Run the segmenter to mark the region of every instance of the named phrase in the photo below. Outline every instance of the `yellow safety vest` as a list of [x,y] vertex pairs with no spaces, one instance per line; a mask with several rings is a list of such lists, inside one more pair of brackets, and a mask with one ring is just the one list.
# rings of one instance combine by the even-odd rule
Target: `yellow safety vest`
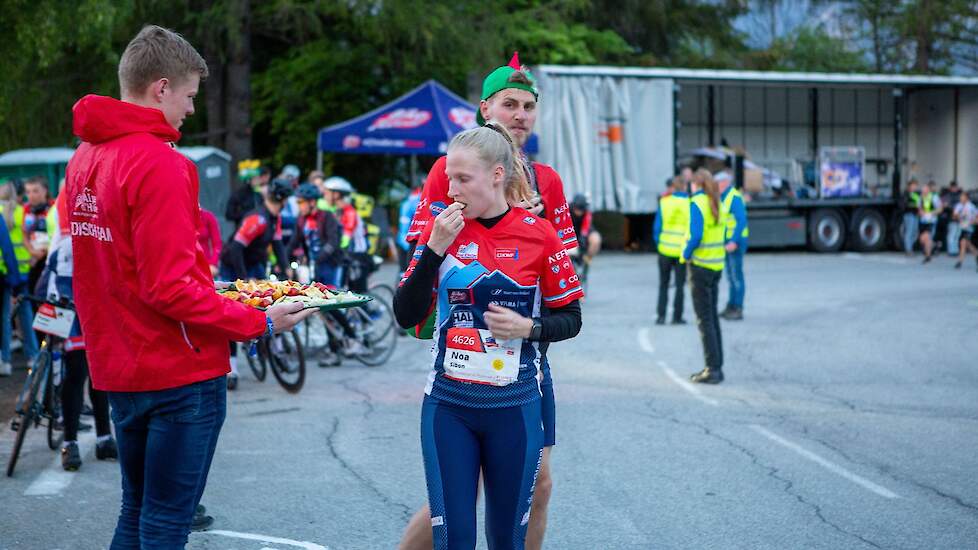
[[[722,207],[723,213],[726,218],[726,239],[732,239],[734,231],[736,227],[736,218],[731,213],[732,204],[735,197],[740,197],[743,202],[743,196],[740,190],[735,188],[731,188],[722,202]],[[747,238],[749,235],[749,227],[745,224],[742,233],[742,238]]]
[[704,223],[703,231],[699,245],[692,253],[691,263],[697,266],[716,271],[723,271],[725,259],[725,247],[726,217],[722,207],[720,208],[719,219],[715,218],[710,207],[709,197],[705,194],[697,194],[692,199],[692,203],[701,213]]
[[659,254],[671,258],[678,258],[681,254],[689,224],[689,199],[685,197],[678,197],[673,194],[660,198],[660,206],[658,214],[661,218],[661,231],[658,242],[657,249]]
[[925,214],[930,214],[934,209],[934,203],[933,199],[936,194],[928,192],[923,195],[922,208]]
[[[18,268],[21,274],[26,275],[30,272],[30,265],[31,255],[24,245],[24,234],[23,230],[25,214],[25,210],[23,206],[18,205],[15,209],[13,219],[14,223],[9,232],[11,241],[13,245],[16,258],[18,262]],[[2,206],[0,206],[0,214],[2,214]]]

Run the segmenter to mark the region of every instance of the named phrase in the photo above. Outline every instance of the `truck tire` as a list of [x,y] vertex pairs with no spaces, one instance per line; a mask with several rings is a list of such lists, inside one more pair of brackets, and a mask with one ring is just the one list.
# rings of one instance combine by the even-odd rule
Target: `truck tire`
[[814,211],[811,215],[809,225],[809,243],[816,252],[839,252],[843,247],[846,240],[846,227],[842,213],[838,209],[825,208]]
[[879,251],[886,245],[887,225],[884,217],[878,210],[871,208],[860,208],[854,213],[849,231],[851,246],[857,251],[864,252]]

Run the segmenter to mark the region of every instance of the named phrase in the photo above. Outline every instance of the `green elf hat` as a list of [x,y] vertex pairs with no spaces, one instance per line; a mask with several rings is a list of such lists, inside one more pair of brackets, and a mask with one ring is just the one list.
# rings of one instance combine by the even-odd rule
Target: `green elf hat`
[[[499,91],[510,88],[514,88],[524,90],[533,94],[535,99],[538,99],[538,91],[536,85],[535,80],[529,70],[525,66],[521,66],[518,57],[518,52],[515,51],[508,65],[498,67],[494,70],[484,79],[481,98],[483,102]],[[510,77],[517,71],[522,72],[530,82],[529,85],[522,82],[511,82]],[[481,113],[481,107],[476,112],[476,118],[479,125],[481,126],[485,125],[485,121]]]

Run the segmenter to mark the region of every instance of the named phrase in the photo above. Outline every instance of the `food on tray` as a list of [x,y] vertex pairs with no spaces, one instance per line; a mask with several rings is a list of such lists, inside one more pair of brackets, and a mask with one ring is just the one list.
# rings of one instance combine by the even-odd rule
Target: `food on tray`
[[245,281],[239,279],[224,289],[217,290],[222,296],[256,308],[266,308],[276,304],[297,302],[302,303],[307,307],[320,307],[328,305],[361,301],[362,297],[350,292],[336,292],[317,282],[306,285],[292,281]]

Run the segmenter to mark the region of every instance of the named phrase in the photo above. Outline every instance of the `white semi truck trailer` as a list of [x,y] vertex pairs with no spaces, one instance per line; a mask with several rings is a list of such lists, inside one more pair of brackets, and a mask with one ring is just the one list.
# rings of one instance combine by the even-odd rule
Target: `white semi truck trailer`
[[[630,215],[654,214],[667,180],[694,149],[723,143],[746,152],[752,162],[768,171],[770,181],[785,180],[793,192],[754,192],[748,207],[752,246],[779,247],[806,245],[817,251],[878,250],[899,241],[900,219],[896,200],[910,177],[945,185],[956,179],[964,189],[978,189],[978,77],[771,72],[543,65],[534,69],[542,92],[537,127],[540,137],[540,160],[554,166],[565,180],[568,198],[579,192],[589,196],[594,209]],[[818,158],[824,150],[843,147],[861,150],[864,163],[856,196],[830,197],[820,191]]]

